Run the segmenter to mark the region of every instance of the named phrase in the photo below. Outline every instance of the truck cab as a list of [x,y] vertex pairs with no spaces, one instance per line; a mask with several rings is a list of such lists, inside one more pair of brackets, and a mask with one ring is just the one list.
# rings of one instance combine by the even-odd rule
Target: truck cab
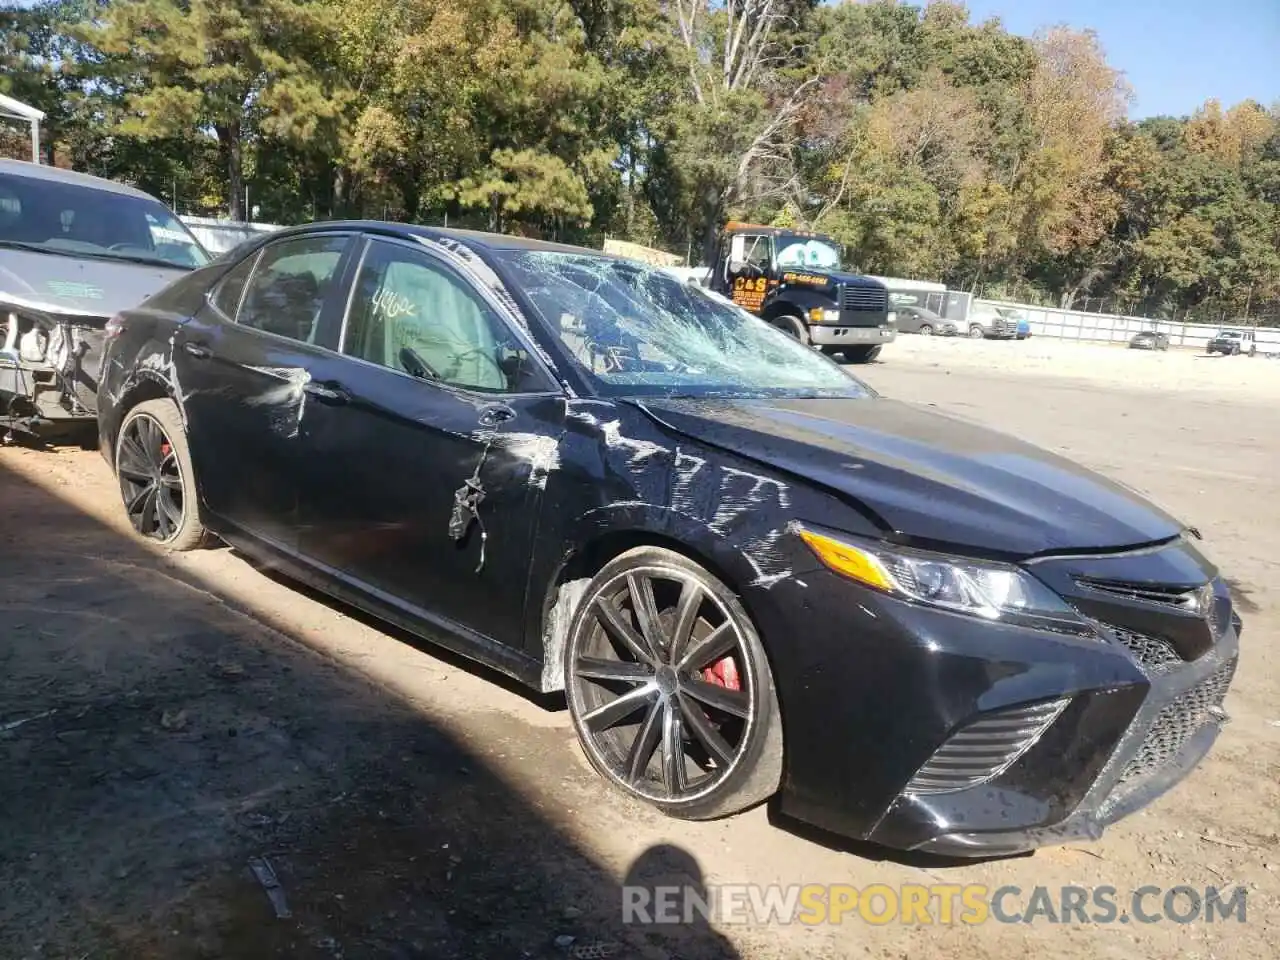
[[710,288],[793,336],[830,354],[843,354],[854,362],[870,362],[878,356],[883,345],[896,339],[896,320],[885,285],[874,279],[843,270],[840,243],[825,235],[785,228],[730,222],[720,237],[709,283]]

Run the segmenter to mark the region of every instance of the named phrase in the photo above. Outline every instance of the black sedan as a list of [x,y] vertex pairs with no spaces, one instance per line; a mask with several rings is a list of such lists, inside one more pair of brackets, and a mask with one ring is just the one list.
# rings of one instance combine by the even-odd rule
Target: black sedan
[[1195,533],[1127,489],[1030,445],[915,405],[881,398],[834,363],[760,321],[655,268],[583,249],[484,234],[356,221],[282,230],[188,276],[109,323],[99,434],[135,531],[170,550],[192,549],[214,536],[342,600],[547,691],[562,691],[588,759],[615,788],[680,818],[728,815],[773,797],[782,815],[889,846],[964,854],[1005,852],[1090,836],[1180,781],[1215,742],[1237,657],[1239,624],[1222,578],[1194,546]]
[[1129,342],[1129,348],[1134,349],[1160,351],[1165,351],[1169,349],[1170,341],[1168,335],[1155,331],[1144,331],[1135,335]]

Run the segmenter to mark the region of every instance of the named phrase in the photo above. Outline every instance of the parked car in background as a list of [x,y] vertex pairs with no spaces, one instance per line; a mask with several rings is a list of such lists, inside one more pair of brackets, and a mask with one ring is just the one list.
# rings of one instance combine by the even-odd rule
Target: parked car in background
[[45,440],[68,439],[78,434],[93,437],[104,326],[116,312],[136,305],[173,280],[211,261],[207,253],[181,222],[160,201],[141,191],[97,177],[26,162],[0,160],[0,438],[19,430]]
[[1168,335],[1157,331],[1142,331],[1135,335],[1129,342],[1129,349],[1164,351],[1169,349],[1170,341]]
[[971,310],[966,320],[968,337],[975,339],[1013,339],[1017,337],[1019,324],[1016,315],[1007,308],[981,305]]
[[1206,346],[1206,354],[1210,355],[1219,354],[1226,356],[1237,356],[1243,354],[1250,356],[1255,356],[1257,351],[1255,333],[1251,330],[1220,330],[1208,342]]
[[955,323],[942,317],[933,311],[914,305],[897,305],[895,308],[898,330],[903,333],[915,333],[923,335],[954,336],[960,332]]
[[1237,666],[1239,624],[1225,580],[1194,544],[1197,534],[1135,493],[1059,456],[959,418],[881,397],[831,360],[770,324],[656,268],[595,251],[504,236],[369,222],[288,228],[178,282],[110,323],[99,421],[100,445],[118,480],[123,509],[138,536],[169,550],[193,549],[211,533],[324,592],[547,691],[562,690],[585,757],[613,788],[675,817],[708,820],[776,797],[782,815],[888,847],[973,857],[1089,838],[1174,786],[1208,753],[1226,716],[1221,707]]
[[1009,310],[1009,314],[1016,320],[1016,324],[1015,339],[1020,340],[1029,339],[1032,335],[1029,321],[1018,311]]

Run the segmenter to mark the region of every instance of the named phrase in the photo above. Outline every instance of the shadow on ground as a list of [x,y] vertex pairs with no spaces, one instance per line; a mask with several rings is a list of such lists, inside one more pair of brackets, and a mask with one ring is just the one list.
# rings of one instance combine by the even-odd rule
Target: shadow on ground
[[[620,880],[534,808],[517,786],[401,700],[290,639],[290,628],[262,610],[249,617],[221,601],[208,584],[184,581],[159,558],[0,465],[0,637],[0,667],[6,680],[0,695],[0,811],[0,955],[9,958],[369,958],[734,957],[731,946],[704,923],[663,930],[622,924]],[[247,865],[251,857],[265,857],[277,873],[290,915],[281,919]]]

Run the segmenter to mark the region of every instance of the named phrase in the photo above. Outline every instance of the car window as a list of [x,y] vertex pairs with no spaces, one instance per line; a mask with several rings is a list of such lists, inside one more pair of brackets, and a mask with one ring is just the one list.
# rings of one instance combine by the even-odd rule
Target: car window
[[546,386],[503,322],[467,282],[442,263],[424,253],[395,244],[373,242],[361,266],[345,326],[342,351],[348,355],[404,373],[466,389],[487,392],[509,392],[537,389]]
[[220,282],[213,300],[216,307],[228,318],[234,320],[237,315],[246,283],[257,260],[256,252],[228,272]]
[[730,257],[731,261],[748,263],[760,270],[767,270],[771,268],[772,262],[772,246],[771,237],[764,235],[737,234],[732,237]]
[[643,264],[591,254],[509,249],[495,254],[579,368],[603,396],[756,397],[866,397],[871,392],[849,373],[809,347],[716,294]]
[[153,198],[103,187],[52,179],[0,173],[0,241],[21,245],[38,251],[65,256],[150,263],[187,269],[205,266],[211,259],[191,233],[167,208]]
[[289,239],[268,246],[262,254],[246,290],[236,321],[241,325],[308,343],[316,342],[321,310],[349,237],[330,235]]

